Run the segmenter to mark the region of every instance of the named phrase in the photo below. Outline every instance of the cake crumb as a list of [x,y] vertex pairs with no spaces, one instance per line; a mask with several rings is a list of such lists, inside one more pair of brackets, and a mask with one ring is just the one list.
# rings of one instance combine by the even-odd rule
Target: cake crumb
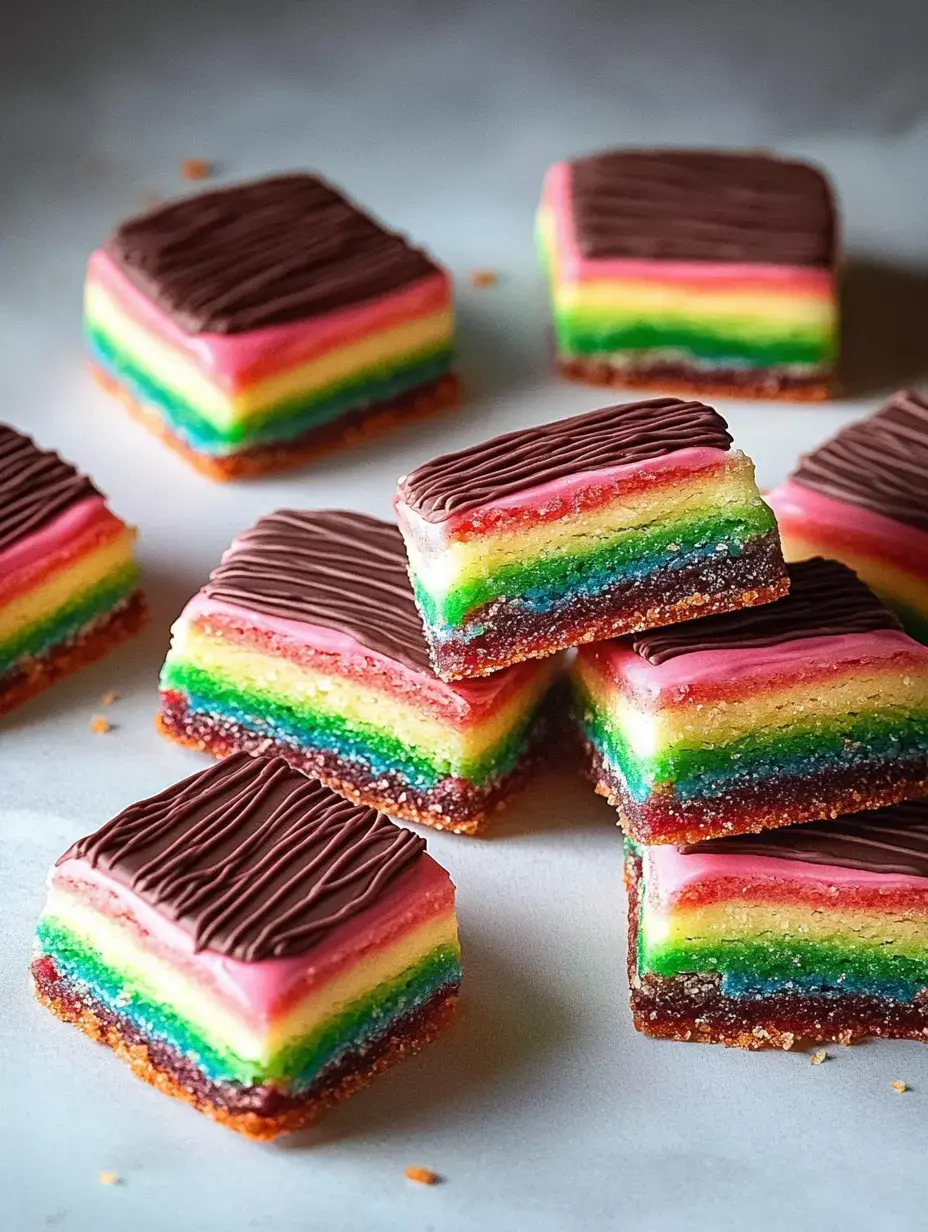
[[197,158],[188,158],[181,164],[181,175],[183,179],[191,181],[205,180],[211,178],[213,173],[213,164],[206,160]]
[[101,1171],[98,1176],[98,1180],[101,1185],[112,1186],[119,1184],[122,1181],[118,1174],[112,1171]]
[[405,1177],[409,1180],[421,1185],[435,1185],[441,1180],[440,1176],[427,1168],[412,1166],[405,1169]]
[[92,718],[91,723],[91,731],[95,734],[105,734],[111,730],[111,725],[107,719],[103,716],[97,715]]
[[905,1092],[909,1089],[906,1083],[901,1081],[893,1081],[890,1085],[896,1092],[901,1093]]
[[810,1058],[810,1064],[817,1065],[821,1064],[830,1058],[825,1048],[822,1048],[815,1051]]
[[471,285],[476,288],[489,288],[495,286],[499,280],[498,275],[493,269],[482,269],[474,271],[471,275]]
[[101,705],[108,706],[114,704],[119,698],[119,694],[113,691],[109,691],[102,694],[99,700]]

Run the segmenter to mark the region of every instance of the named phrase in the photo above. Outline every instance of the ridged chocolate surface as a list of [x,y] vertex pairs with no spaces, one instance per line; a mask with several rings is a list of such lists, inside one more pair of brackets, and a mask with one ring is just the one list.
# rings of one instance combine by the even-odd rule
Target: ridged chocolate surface
[[273,616],[341,630],[371,650],[432,675],[428,651],[407,571],[407,559],[402,538],[396,526],[353,512],[281,510],[264,517],[235,541],[203,590],[207,596]]
[[77,842],[58,862],[81,857],[129,887],[133,893],[192,934],[196,946],[247,962],[302,954],[321,941],[330,930],[376,903],[391,881],[425,851],[425,840],[399,827],[374,809],[352,804],[318,782],[291,768],[284,760],[238,753],[128,808],[93,834]]
[[665,397],[618,405],[493,438],[475,446],[431,460],[400,480],[399,493],[405,504],[429,522],[437,523],[500,498],[531,489],[548,482],[589,471],[648,460],[688,448],[705,447],[728,450],[732,442],[725,420],[712,408],[698,402]]
[[121,224],[106,241],[105,250],[137,287],[190,333],[236,334],[261,327],[306,319],[388,294],[437,271],[429,256],[411,246],[403,236],[388,231],[320,177],[296,173],[211,191],[170,204]]
[[783,827],[761,833],[720,838],[680,847],[684,854],[706,854],[762,856],[890,874],[901,874],[928,878],[928,801],[910,801],[877,810],[838,817],[834,820]]
[[39,530],[71,506],[90,496],[100,495],[92,482],[54,452],[42,450],[27,436],[6,425],[0,424],[0,551]]
[[898,392],[880,411],[869,418],[844,428],[833,438],[803,458],[792,477],[793,482],[827,496],[867,509],[928,532],[928,400],[914,391]]
[[830,267],[835,247],[834,207],[828,183],[816,167],[763,155],[674,150],[609,152],[577,160],[571,164],[571,191],[576,241],[582,256],[589,258],[630,258],[758,263]]
[[819,557],[786,566],[791,586],[789,594],[773,603],[710,616],[643,633],[630,640],[634,651],[649,662],[657,666],[681,655],[704,651],[769,647],[800,639],[827,636],[863,633],[881,629],[901,629],[899,621],[849,567]]

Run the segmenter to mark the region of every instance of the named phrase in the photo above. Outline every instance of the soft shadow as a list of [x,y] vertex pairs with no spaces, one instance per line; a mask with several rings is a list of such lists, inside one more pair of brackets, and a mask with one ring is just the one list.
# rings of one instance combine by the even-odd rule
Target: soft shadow
[[[527,309],[522,296],[508,290],[504,283],[496,289],[473,292],[473,299],[460,297],[456,306],[458,366],[468,402],[512,395],[534,386],[551,371],[545,329],[522,333]],[[544,304],[543,289],[539,303]],[[519,329],[512,328],[515,320]]]
[[925,324],[928,319],[928,270],[898,267],[863,256],[850,257],[842,279],[842,347],[839,374],[843,396],[858,397],[886,393],[913,383],[928,373],[928,349]]
[[318,1127],[285,1137],[272,1147],[276,1150],[301,1150],[344,1139],[390,1132],[408,1132],[452,1115],[463,1132],[468,1113],[482,1122],[493,1114],[493,1104],[512,1105],[522,1084],[531,1084],[553,1054],[563,1048],[572,1027],[567,1007],[555,1001],[548,992],[528,982],[520,971],[504,965],[487,940],[463,934],[464,977],[458,1013],[451,1030],[416,1057],[379,1078],[367,1091],[358,1094],[328,1115]]
[[[616,811],[601,797],[596,795],[590,782],[579,771],[573,772],[564,764],[559,764],[532,778],[523,791],[497,816],[491,820],[486,835],[490,840],[521,839],[552,833],[606,832],[617,829],[618,819]],[[616,832],[616,842],[621,840]]]

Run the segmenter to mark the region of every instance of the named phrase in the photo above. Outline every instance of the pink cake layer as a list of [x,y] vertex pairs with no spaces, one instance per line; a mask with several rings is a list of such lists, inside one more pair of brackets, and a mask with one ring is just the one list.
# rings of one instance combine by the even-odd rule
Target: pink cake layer
[[439,523],[431,523],[410,512],[398,497],[395,501],[396,513],[402,525],[415,537],[435,544],[474,539],[486,534],[516,529],[527,521],[542,523],[557,520],[581,508],[585,511],[610,504],[622,498],[638,497],[658,488],[699,481],[701,471],[707,476],[742,456],[739,452],[703,447],[693,447],[641,461],[581,472],[502,497]]
[[898,908],[928,911],[928,879],[906,874],[884,873],[768,857],[718,853],[684,854],[671,844],[649,847],[645,854],[648,869],[647,890],[649,898],[661,908],[694,907],[730,899],[754,902],[781,902],[801,900],[814,906],[833,904],[840,893],[842,908],[891,910]]
[[192,935],[147,904],[121,883],[82,859],[71,859],[53,869],[52,884],[60,885],[104,914],[119,918],[123,926],[137,928],[146,947],[157,949],[192,980],[208,988],[244,1021],[266,1026],[363,959],[389,947],[426,920],[452,911],[455,891],[448,874],[425,853],[408,869],[398,876],[376,904],[336,927],[302,956],[246,962],[206,949],[196,951]]
[[834,277],[828,269],[774,264],[617,258],[613,259],[591,259],[582,257],[576,243],[570,184],[571,168],[570,163],[558,163],[548,170],[543,189],[543,203],[552,210],[555,226],[558,280],[566,282],[609,280],[656,282],[667,281],[676,285],[691,284],[694,289],[723,285],[741,290],[755,289],[830,299],[834,293]]
[[685,706],[700,702],[736,701],[760,689],[790,688],[801,677],[803,691],[814,688],[816,681],[832,680],[837,672],[871,666],[883,671],[928,673],[928,648],[920,646],[902,631],[884,629],[871,632],[813,637],[761,648],[707,650],[682,654],[657,666],[648,662],[619,640],[580,648],[577,655],[620,690],[631,695],[647,708]]
[[309,320],[260,328],[237,334],[185,333],[170,316],[143,295],[102,250],[95,251],[89,260],[87,282],[98,281],[118,302],[123,310],[162,341],[194,359],[198,367],[221,389],[231,392],[242,391],[258,380],[309,361],[367,335],[435,312],[451,303],[450,276],[440,271],[396,292],[373,299],[361,305],[329,313]]
[[797,536],[803,537],[807,530],[817,537],[823,531],[835,546],[842,546],[850,553],[871,557],[877,555],[905,573],[928,577],[928,534],[914,527],[903,524],[881,514],[824,495],[787,480],[784,484],[766,494],[765,499],[783,525],[795,524]]
[[51,522],[0,552],[0,604],[6,604],[19,595],[31,589],[67,561],[78,557],[98,542],[115,535],[124,529],[124,524],[109,511],[102,496],[91,496],[79,502],[59,515]]
[[198,594],[188,604],[178,622],[194,622],[206,632],[213,632],[329,674],[353,674],[361,678],[366,686],[404,695],[422,709],[459,729],[480,723],[493,715],[542,668],[536,663],[519,664],[486,678],[446,683],[427,671],[418,671],[364,646],[349,634],[333,629],[256,612]]

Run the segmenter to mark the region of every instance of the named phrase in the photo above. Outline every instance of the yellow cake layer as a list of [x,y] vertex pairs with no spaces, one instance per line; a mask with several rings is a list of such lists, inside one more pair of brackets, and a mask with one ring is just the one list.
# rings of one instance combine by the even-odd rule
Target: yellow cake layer
[[694,318],[711,320],[713,329],[742,333],[750,321],[752,333],[767,334],[773,327],[779,335],[788,330],[824,332],[834,327],[837,314],[832,298],[811,295],[793,287],[779,288],[773,284],[760,290],[734,286],[715,287],[627,278],[594,280],[556,284],[553,291],[554,302],[559,312],[602,318],[622,317],[635,321],[653,318],[669,326],[675,320],[684,325],[692,325]]
[[117,300],[98,282],[91,280],[85,290],[85,312],[89,321],[100,328],[138,366],[179,397],[220,430],[245,422],[258,421],[270,410],[291,399],[306,397],[369,369],[400,366],[404,358],[450,342],[454,328],[452,307],[364,336],[348,345],[337,347],[316,358],[250,384],[246,390],[227,391],[214,382],[191,359],[144,328],[120,308]]
[[167,1006],[221,1047],[226,1047],[243,1060],[266,1066],[285,1045],[300,1039],[381,984],[391,982],[442,944],[457,945],[457,928],[454,910],[427,920],[387,947],[357,961],[282,1015],[268,1021],[249,1016],[245,1006],[239,1014],[205,983],[193,979],[167,957],[140,944],[135,933],[82,901],[76,893],[52,884],[43,917],[61,924],[99,954],[104,963],[124,977],[153,1001]]
[[658,483],[635,491],[623,500],[619,481],[614,500],[583,513],[571,512],[558,519],[496,531],[466,540],[436,540],[434,549],[426,527],[424,542],[416,537],[406,543],[413,572],[426,585],[430,595],[436,598],[477,578],[485,577],[508,565],[521,565],[536,557],[585,555],[607,546],[610,538],[629,531],[645,532],[664,523],[708,521],[738,515],[746,509],[756,509],[760,500],[754,481],[753,462],[737,450],[721,456],[726,460],[718,468],[703,474],[683,475],[672,483]]
[[798,534],[788,524],[785,528],[781,523],[779,529],[784,555],[787,561],[799,561],[821,555],[840,560],[851,568],[878,594],[901,598],[911,607],[928,612],[928,578],[906,571],[883,559],[849,550],[836,544],[832,535],[825,533],[821,542],[816,542],[813,536]]
[[928,710],[928,673],[903,675],[891,665],[859,668],[833,680],[822,680],[802,686],[797,679],[776,690],[761,682],[754,692],[740,701],[696,704],[690,701],[678,706],[666,706],[657,701],[655,710],[645,710],[580,658],[573,668],[600,715],[606,715],[636,756],[646,759],[679,745],[695,748],[726,744],[761,731],[771,731],[819,721],[828,725],[839,719],[892,707],[915,711]]
[[14,598],[8,603],[0,606],[0,644],[12,639],[15,635],[50,617],[78,596],[92,589],[113,572],[132,563],[132,549],[137,534],[134,528],[125,527],[119,535],[47,577],[32,589]]
[[180,620],[175,627],[171,657],[233,684],[238,689],[293,705],[384,730],[405,743],[455,767],[471,762],[501,744],[542,698],[550,679],[550,670],[539,670],[495,714],[480,722],[469,721],[458,728],[405,701],[402,697],[366,686],[356,677],[328,675],[280,656],[274,656],[204,631],[197,623]]

